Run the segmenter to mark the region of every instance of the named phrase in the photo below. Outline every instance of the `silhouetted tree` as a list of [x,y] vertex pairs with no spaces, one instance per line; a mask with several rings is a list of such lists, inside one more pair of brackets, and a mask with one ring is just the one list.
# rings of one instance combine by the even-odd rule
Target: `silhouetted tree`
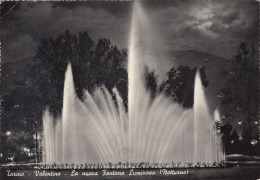
[[[167,73],[168,77],[168,79],[164,82],[160,88],[161,91],[165,91],[165,94],[171,98],[174,101],[180,104],[184,107],[187,108],[191,108],[193,105],[194,89],[194,85],[196,72],[196,68],[192,68],[188,66],[183,66],[183,65],[176,68],[174,67]],[[200,73],[202,81],[202,83],[205,88],[207,87],[209,82],[208,83],[207,77],[205,71],[205,67],[201,67],[203,68],[200,68]]]
[[222,112],[231,114],[232,117],[235,114],[239,114],[241,118],[248,122],[248,139],[251,139],[251,133],[252,121],[257,118],[258,96],[258,68],[257,61],[256,52],[252,44],[244,42],[239,45],[236,55],[232,59],[232,71],[224,77],[228,79],[227,85],[220,92],[223,96],[221,100]]
[[239,136],[236,130],[237,129],[233,129],[231,135],[231,139],[232,139],[234,143],[238,143],[239,141]]
[[37,90],[32,87],[28,87],[24,86],[26,87],[18,87],[11,91],[10,90],[10,95],[8,95],[4,97],[3,108],[3,113],[7,116],[5,116],[7,124],[6,128],[14,132],[20,132],[21,130],[25,131],[29,131],[32,133],[34,132],[33,123],[35,123],[41,119],[41,107]]
[[37,57],[36,62],[31,68],[31,74],[34,78],[34,85],[38,86],[42,91],[41,97],[45,97],[44,104],[49,107],[49,109],[54,116],[58,116],[61,112],[65,71],[69,62],[72,66],[73,74],[76,92],[79,98],[83,98],[83,89],[93,92],[97,86],[105,85],[111,92],[113,87],[117,87],[122,96],[125,104],[126,104],[127,95],[125,91],[127,90],[127,70],[124,68],[127,56],[126,52],[120,50],[115,46],[112,45],[109,39],[101,39],[95,44],[86,31],[77,35],[72,35],[68,30],[64,34],[60,35],[54,41],[51,37],[49,40],[43,40],[39,47],[36,57]]
[[228,153],[230,152],[231,143],[232,139],[231,138],[231,134],[233,129],[232,125],[228,122],[228,123],[220,127],[220,128],[222,135],[222,142],[224,146],[225,152]]

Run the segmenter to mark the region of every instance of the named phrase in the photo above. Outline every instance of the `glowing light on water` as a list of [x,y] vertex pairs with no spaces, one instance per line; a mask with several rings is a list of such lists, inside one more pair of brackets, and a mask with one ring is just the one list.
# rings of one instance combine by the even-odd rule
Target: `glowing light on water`
[[71,64],[68,67],[65,76],[62,117],[55,122],[47,110],[43,116],[44,156],[44,163],[70,163],[79,164],[88,162],[89,163],[148,162],[167,163],[176,162],[195,162],[208,163],[219,162],[223,160],[220,138],[214,126],[214,118],[220,119],[219,112],[215,113],[216,118],[210,115],[200,78],[199,72],[196,73],[195,81],[194,100],[194,108],[189,110],[184,109],[179,105],[172,102],[162,94],[158,94],[154,99],[151,99],[150,94],[145,88],[144,77],[145,62],[154,53],[147,48],[141,35],[140,28],[141,24],[147,24],[148,20],[138,2],[134,6],[129,43],[128,70],[129,85],[128,90],[128,112],[126,112],[122,99],[117,89],[113,89],[113,95],[104,87],[97,88],[92,95],[87,91],[84,92],[85,98],[81,102],[77,97],[75,93]]

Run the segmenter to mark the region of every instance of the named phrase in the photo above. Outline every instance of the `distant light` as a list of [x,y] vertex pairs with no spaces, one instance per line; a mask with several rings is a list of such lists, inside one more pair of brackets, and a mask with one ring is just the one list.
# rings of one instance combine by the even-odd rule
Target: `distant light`
[[7,136],[11,135],[11,131],[7,131],[6,134]]
[[240,125],[243,123],[240,121],[237,123]]
[[222,92],[221,94],[217,94],[218,99],[219,98],[223,98],[224,96],[224,94]]
[[253,139],[252,141],[251,139],[251,144],[254,145],[255,145],[257,144],[257,140]]
[[255,120],[255,124],[258,124],[257,120],[256,122]]
[[21,105],[17,104],[13,106],[16,108],[19,108],[20,106]]
[[3,157],[3,155],[4,154],[0,153],[0,157]]
[[30,149],[26,147],[24,147],[24,152],[25,152],[29,153],[30,151]]
[[231,140],[231,144],[235,143],[234,142],[234,140]]
[[[33,137],[34,140],[36,140],[36,134],[34,134]],[[37,139],[40,139],[40,137],[41,136],[37,135]]]

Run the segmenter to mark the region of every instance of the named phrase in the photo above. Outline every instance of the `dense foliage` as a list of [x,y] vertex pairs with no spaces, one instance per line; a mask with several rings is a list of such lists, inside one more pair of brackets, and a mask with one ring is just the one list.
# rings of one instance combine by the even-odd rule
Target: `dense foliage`
[[[166,95],[168,96],[174,101],[180,104],[185,108],[189,108],[193,107],[194,95],[194,89],[196,70],[198,68],[192,68],[188,66],[180,66],[176,68],[174,67],[166,74],[168,75],[168,79],[162,84],[161,89],[162,90],[164,90]],[[205,88],[208,86],[209,82],[207,79],[206,73],[205,71],[205,67],[203,67],[199,69],[201,78],[202,79],[202,83]]]
[[83,96],[83,90],[87,90],[91,93],[97,86],[105,85],[110,92],[115,86],[123,96],[126,102],[127,72],[125,68],[127,54],[124,50],[119,50],[116,46],[112,45],[109,39],[101,39],[95,44],[93,40],[89,36],[87,32],[81,33],[77,36],[73,35],[67,31],[54,40],[52,38],[48,40],[43,40],[39,47],[36,57],[36,61],[40,62],[36,66],[32,65],[31,70],[31,77],[33,77],[34,83],[33,81],[34,86],[42,89],[43,104],[48,107],[52,114],[57,115],[61,114],[63,91],[65,70],[69,62],[72,66],[72,68],[76,92],[80,100]]
[[[245,138],[249,141],[253,138],[257,138],[259,132],[252,131],[252,126],[255,125],[254,122],[258,122],[258,104],[259,100],[258,85],[258,61],[256,51],[252,44],[244,42],[239,45],[237,50],[237,54],[232,58],[232,67],[231,72],[227,73],[222,73],[223,77],[227,79],[227,83],[225,87],[220,91],[221,97],[221,110],[225,116],[231,118],[235,121],[236,117],[240,117],[243,125],[243,129]],[[247,122],[247,126],[246,128],[244,122]]]

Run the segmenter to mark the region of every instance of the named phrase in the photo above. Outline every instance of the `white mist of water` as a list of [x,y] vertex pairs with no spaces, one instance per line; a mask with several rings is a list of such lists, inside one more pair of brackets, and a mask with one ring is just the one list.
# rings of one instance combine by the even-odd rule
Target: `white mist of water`
[[44,136],[44,163],[72,163],[76,164],[89,163],[148,162],[153,163],[190,162],[195,162],[210,163],[222,161],[220,140],[214,128],[214,119],[209,113],[203,88],[198,71],[195,79],[194,102],[194,108],[190,110],[183,109],[181,106],[173,102],[162,94],[159,94],[152,100],[149,93],[144,86],[144,69],[147,56],[147,52],[153,53],[146,48],[141,32],[138,26],[147,20],[139,4],[135,3],[132,20],[131,32],[129,40],[128,75],[129,80],[128,95],[128,112],[126,112],[121,96],[117,90],[113,88],[113,95],[111,95],[105,87],[97,88],[93,94],[85,91],[85,98],[82,102],[77,98],[75,93],[71,65],[68,66],[65,76],[62,117],[54,125],[52,116],[46,111],[43,116]]
[[[216,153],[216,158],[220,161],[225,161],[225,156],[224,147],[221,139],[221,135],[219,134],[221,134],[220,129],[218,131],[217,129],[214,131],[215,135],[216,136],[213,135],[214,138],[215,136],[215,142],[214,146],[215,145],[216,152],[215,155]],[[222,124],[222,123],[219,110],[217,109],[214,111],[214,115],[215,123],[219,123]]]

